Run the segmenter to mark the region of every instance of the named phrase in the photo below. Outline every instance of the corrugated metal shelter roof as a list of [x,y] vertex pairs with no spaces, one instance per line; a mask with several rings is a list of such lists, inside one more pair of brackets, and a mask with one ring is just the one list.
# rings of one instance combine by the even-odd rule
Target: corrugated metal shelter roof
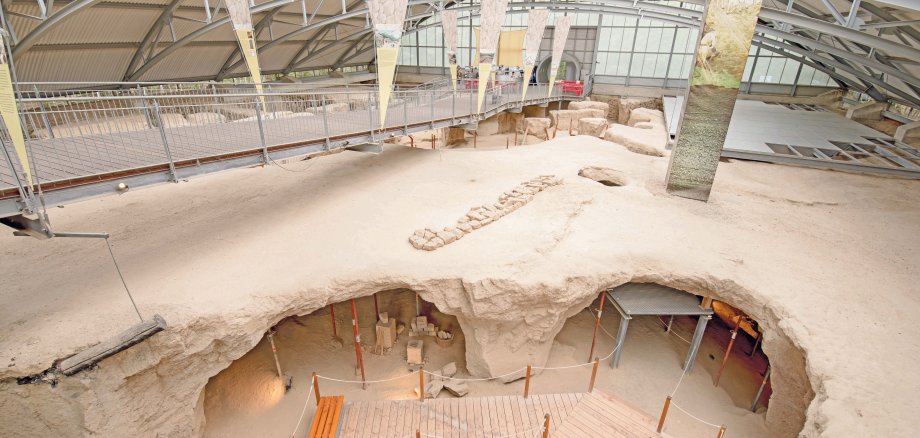
[[[21,81],[147,81],[217,79],[246,75],[225,9],[220,0],[12,0],[3,3],[2,26],[10,32],[17,75]],[[754,42],[774,52],[811,62],[846,87],[920,106],[920,4],[914,0],[771,0],[764,3]],[[365,0],[326,1],[322,0],[256,0],[251,7],[264,74],[365,64],[373,60],[372,34],[367,28]],[[548,3],[531,0],[511,1],[509,8],[549,7],[554,10],[638,15],[688,26],[698,26],[702,0],[679,1],[625,0],[577,0]],[[406,23],[407,33],[429,25],[425,20],[443,6],[478,14],[478,1],[440,3],[427,0],[410,0]]]

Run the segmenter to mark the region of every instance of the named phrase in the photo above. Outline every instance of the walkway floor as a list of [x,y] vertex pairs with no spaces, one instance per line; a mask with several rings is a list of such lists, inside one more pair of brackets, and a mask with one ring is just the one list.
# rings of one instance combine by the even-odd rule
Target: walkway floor
[[511,396],[449,398],[430,399],[423,402],[415,400],[346,402],[340,436],[344,438],[389,438],[414,437],[417,428],[423,436],[451,438],[520,437],[532,438],[542,436],[544,414],[550,414],[550,433],[553,438],[576,438],[659,437],[654,431],[656,424],[652,417],[614,397],[596,390],[591,393],[543,394],[527,397]]

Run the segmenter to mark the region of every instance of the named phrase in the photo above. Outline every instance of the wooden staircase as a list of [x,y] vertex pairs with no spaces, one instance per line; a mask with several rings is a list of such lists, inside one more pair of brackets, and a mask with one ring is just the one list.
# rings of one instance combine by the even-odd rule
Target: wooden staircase
[[338,434],[342,421],[344,396],[325,396],[320,398],[308,437],[311,438],[335,438]]

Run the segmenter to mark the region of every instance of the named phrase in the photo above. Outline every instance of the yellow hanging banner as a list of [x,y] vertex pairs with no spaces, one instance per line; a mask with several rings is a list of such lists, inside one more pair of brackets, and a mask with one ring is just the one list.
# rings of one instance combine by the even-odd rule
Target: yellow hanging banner
[[526,95],[530,80],[534,67],[533,65],[526,65],[524,68],[523,80],[522,93],[522,101],[526,99]]
[[262,94],[263,90],[262,83],[261,71],[257,54],[256,44],[252,29],[243,28],[235,29],[235,33],[239,42],[243,56],[245,60],[257,92],[259,95],[260,103],[263,111],[267,111],[264,97]]
[[451,77],[450,81],[453,87],[453,91],[456,92],[457,90],[457,66],[455,63],[449,65],[450,73],[450,77]]
[[[26,177],[26,183],[30,188],[33,184],[33,181],[22,129],[12,84],[12,78],[8,63],[3,62],[0,66],[0,114],[9,134],[14,147],[15,152]],[[0,62],[5,61],[5,52],[0,58]],[[2,40],[0,40],[0,45],[2,45]]]
[[379,99],[380,127],[383,128],[387,112],[388,104],[395,75],[397,56],[398,58],[399,46],[395,47],[379,47],[376,49],[377,59],[377,68],[379,91]]
[[482,112],[482,106],[485,94],[489,80],[491,75],[492,63],[479,63],[478,90],[478,101],[477,112],[480,113]]

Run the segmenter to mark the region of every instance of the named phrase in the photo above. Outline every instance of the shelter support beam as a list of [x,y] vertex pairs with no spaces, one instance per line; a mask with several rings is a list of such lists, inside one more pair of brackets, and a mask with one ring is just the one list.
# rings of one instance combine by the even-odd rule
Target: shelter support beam
[[623,350],[623,343],[624,343],[628,328],[628,325],[631,318],[621,315],[620,325],[618,331],[616,349],[611,361],[611,368],[617,368],[619,362],[620,356]]
[[699,350],[701,340],[708,322],[712,317],[708,315],[701,315],[698,320],[687,356],[683,367],[688,373],[692,371],[692,368]]

